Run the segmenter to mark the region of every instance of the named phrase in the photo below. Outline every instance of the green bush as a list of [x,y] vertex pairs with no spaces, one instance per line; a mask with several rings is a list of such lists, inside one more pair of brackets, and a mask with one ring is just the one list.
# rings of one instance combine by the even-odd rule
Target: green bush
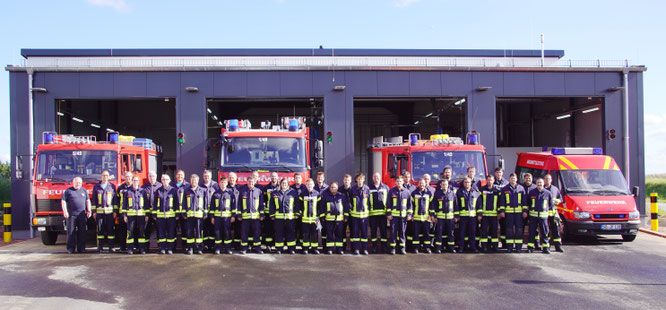
[[649,199],[651,193],[657,193],[660,201],[666,201],[666,178],[660,178],[647,176],[646,180],[646,184],[645,193],[647,198]]
[[11,198],[11,182],[10,175],[11,171],[9,163],[0,163],[0,207],[1,203],[10,202]]

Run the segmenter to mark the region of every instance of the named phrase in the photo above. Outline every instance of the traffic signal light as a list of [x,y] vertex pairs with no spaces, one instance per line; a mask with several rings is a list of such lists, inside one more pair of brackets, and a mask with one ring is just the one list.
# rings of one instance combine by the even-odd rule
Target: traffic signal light
[[327,141],[328,143],[332,143],[332,132],[328,131],[330,132],[327,132]]
[[615,129],[612,129],[608,130],[607,136],[608,140],[612,140],[615,139],[616,135],[615,133],[616,133]]
[[184,133],[178,133],[178,142],[179,144],[183,144],[184,142]]

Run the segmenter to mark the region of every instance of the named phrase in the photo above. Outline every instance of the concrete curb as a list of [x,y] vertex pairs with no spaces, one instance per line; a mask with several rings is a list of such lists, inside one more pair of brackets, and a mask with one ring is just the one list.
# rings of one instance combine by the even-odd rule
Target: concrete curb
[[666,238],[666,234],[660,232],[656,232],[648,229],[643,228],[639,228],[639,231],[652,235],[664,238]]

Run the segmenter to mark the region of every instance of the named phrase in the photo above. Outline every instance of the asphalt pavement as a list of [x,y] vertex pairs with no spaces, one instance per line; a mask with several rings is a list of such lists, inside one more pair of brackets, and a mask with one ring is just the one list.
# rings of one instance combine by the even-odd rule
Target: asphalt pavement
[[45,246],[35,239],[0,247],[0,307],[11,309],[235,309],[287,308],[364,309],[417,308],[422,309],[464,308],[507,309],[537,308],[560,309],[664,309],[666,305],[666,239],[640,233],[635,242],[622,242],[617,238],[580,239],[565,245],[565,253],[541,254],[414,254],[390,256],[381,254],[365,256],[342,255],[220,255],[148,254],[144,255],[108,254],[66,254],[63,238],[57,246]]

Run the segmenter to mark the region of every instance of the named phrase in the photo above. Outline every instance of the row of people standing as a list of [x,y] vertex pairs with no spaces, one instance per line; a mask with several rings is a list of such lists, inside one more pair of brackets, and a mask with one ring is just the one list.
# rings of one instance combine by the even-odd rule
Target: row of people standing
[[[506,243],[511,252],[514,244],[519,251],[522,244],[522,219],[526,219],[528,190],[512,182],[500,189],[493,176],[488,176],[486,189],[482,188],[470,178],[459,183],[449,182],[450,169],[445,169],[441,176],[447,184],[439,184],[437,192],[429,185],[430,181],[427,177],[420,181],[417,188],[403,178],[398,181],[401,185],[389,190],[376,173],[370,186],[364,185],[365,177],[361,174],[356,176],[356,185],[351,186],[351,176],[345,175],[341,187],[334,181],[330,188],[324,181],[323,173],[317,174],[317,181],[309,180],[304,185],[300,174],[295,175],[295,184],[290,187],[286,179],[279,183],[277,173],[271,173],[271,183],[261,188],[256,182],[256,174],[248,179],[248,184],[243,186],[236,185],[237,177],[232,173],[219,184],[211,180],[211,172],[205,171],[201,183],[197,175],[192,175],[189,183],[184,180],[184,171],[178,171],[173,182],[167,174],[162,176],[162,183],[157,182],[155,173],[149,173],[149,182],[140,187],[140,179],[126,172],[125,182],[116,189],[108,180],[108,172],[102,173],[102,181],[93,188],[93,215],[97,219],[99,247],[100,251],[106,238],[112,251],[115,236],[127,232],[127,238],[121,238],[121,251],[125,240],[128,252],[146,251],[152,227],[157,227],[157,241],[161,253],[173,253],[176,239],[176,227],[180,227],[187,253],[201,253],[205,244],[216,253],[231,253],[231,243],[236,241],[242,254],[250,247],[256,252],[261,252],[262,242],[268,250],[274,247],[280,254],[286,244],[288,252],[294,252],[298,241],[305,252],[318,253],[319,229],[327,252],[343,252],[345,241],[350,242],[354,253],[368,254],[368,241],[372,241],[374,252],[387,251],[387,223],[392,238],[388,246],[394,253],[399,244],[403,253],[406,244],[404,240],[405,230],[415,251],[441,251],[443,245],[451,252],[454,247],[453,230],[458,221],[458,249],[475,251],[478,240],[484,249],[497,250],[497,223],[493,217],[506,221],[511,228]],[[113,222],[119,215],[121,219],[115,230],[121,233],[114,233]],[[547,230],[542,229],[542,236],[548,236]],[[399,216],[393,217],[393,207]],[[346,238],[348,229],[352,238]],[[469,181],[470,187],[468,191],[465,184]],[[477,227],[483,232],[477,234]],[[475,175],[471,167],[468,171]],[[556,248],[560,248],[556,239]]]

